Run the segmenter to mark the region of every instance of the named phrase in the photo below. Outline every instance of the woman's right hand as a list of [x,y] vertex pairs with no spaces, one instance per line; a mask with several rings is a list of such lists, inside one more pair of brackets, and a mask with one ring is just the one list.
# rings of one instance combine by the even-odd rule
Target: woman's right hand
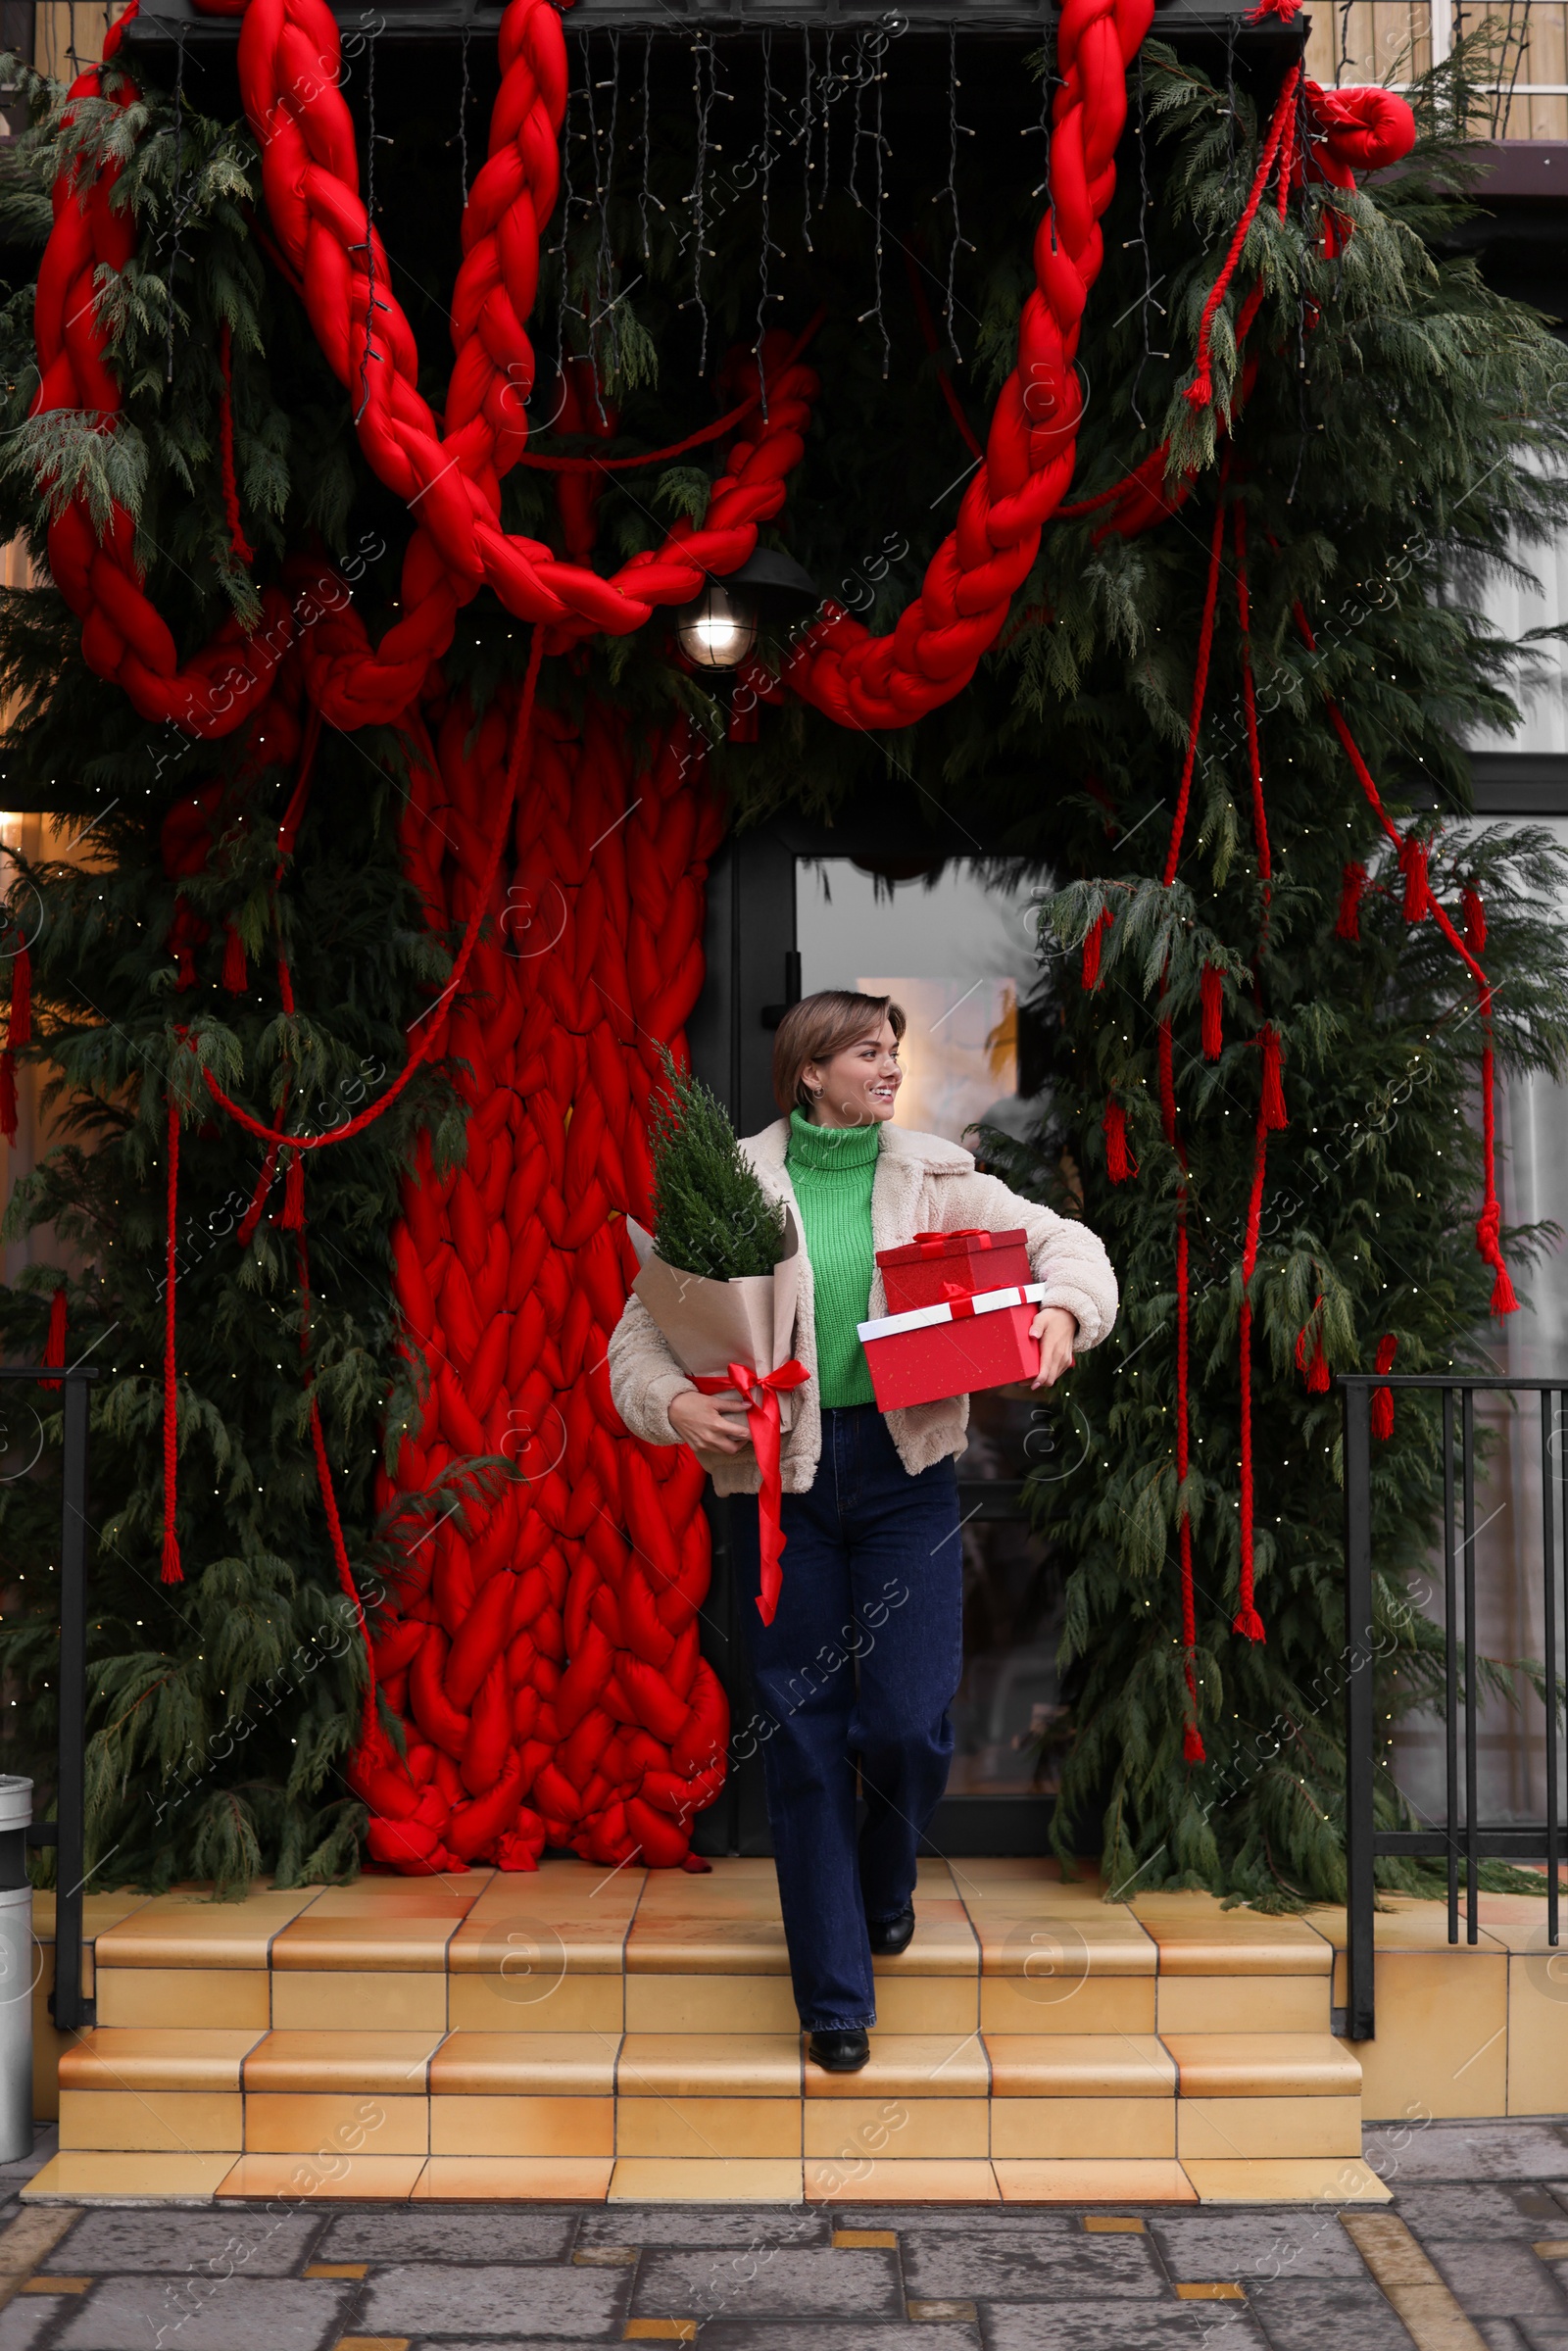
[[678,1394],[668,1407],[668,1418],[684,1442],[700,1451],[732,1454],[742,1451],[750,1441],[745,1401],[732,1387],[709,1396],[692,1388]]

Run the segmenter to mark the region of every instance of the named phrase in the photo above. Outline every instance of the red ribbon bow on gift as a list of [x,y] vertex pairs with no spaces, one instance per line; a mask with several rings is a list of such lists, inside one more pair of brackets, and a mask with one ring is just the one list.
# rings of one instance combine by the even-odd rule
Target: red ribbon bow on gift
[[785,1543],[781,1525],[780,1418],[779,1394],[798,1388],[811,1376],[799,1359],[791,1358],[766,1375],[732,1361],[723,1375],[694,1375],[693,1384],[701,1394],[712,1396],[734,1388],[746,1400],[750,1436],[761,1474],[759,1501],[760,1584],[757,1604],[764,1625],[772,1623],[782,1586],[781,1557]]
[[915,1234],[913,1244],[923,1256],[943,1253],[951,1243],[957,1240],[975,1241],[982,1249],[990,1249],[994,1245],[994,1235],[988,1230],[977,1228],[958,1228],[949,1232],[930,1232]]

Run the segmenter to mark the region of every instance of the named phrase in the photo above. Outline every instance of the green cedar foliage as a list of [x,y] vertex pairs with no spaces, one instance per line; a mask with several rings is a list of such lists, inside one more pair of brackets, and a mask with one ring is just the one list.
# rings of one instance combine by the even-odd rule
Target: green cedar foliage
[[666,1092],[656,1103],[650,1138],[655,1186],[655,1246],[660,1258],[676,1269],[716,1280],[769,1275],[780,1258],[783,1241],[783,1208],[767,1200],[755,1172],[743,1155],[727,1113],[710,1090],[678,1065],[666,1049],[662,1054]]
[[[1039,1158],[1108,1243],[1125,1300],[1116,1334],[1072,1372],[1067,1405],[1084,1439],[1077,1467],[1036,1490],[1037,1518],[1068,1564],[1064,1642],[1076,1735],[1063,1768],[1061,1831],[1101,1820],[1107,1882],[1204,1886],[1257,1901],[1343,1900],[1345,1627],[1339,1396],[1308,1395],[1296,1360],[1298,1334],[1317,1332],[1330,1367],[1370,1369],[1380,1337],[1396,1336],[1400,1371],[1494,1367],[1486,1343],[1491,1278],[1473,1244],[1481,1193],[1475,1095],[1483,1034],[1474,985],[1432,922],[1405,924],[1401,876],[1323,712],[1332,694],[1394,809],[1428,841],[1435,890],[1455,918],[1467,883],[1485,900],[1499,1066],[1560,1076],[1568,1066],[1568,944],[1563,855],[1542,830],[1471,822],[1460,731],[1511,719],[1507,654],[1470,603],[1476,581],[1564,526],[1565,356],[1532,314],[1490,293],[1468,260],[1440,259],[1422,239],[1455,218],[1424,161],[1451,153],[1455,127],[1441,83],[1425,99],[1425,148],[1406,176],[1344,203],[1355,234],[1333,266],[1263,207],[1249,254],[1267,281],[1262,370],[1234,435],[1228,496],[1246,504],[1272,894],[1260,880],[1241,695],[1233,543],[1227,540],[1203,738],[1183,857],[1169,891],[1161,874],[1188,718],[1215,494],[1214,473],[1176,521],[1126,545],[1080,524],[1050,539],[1038,585],[1050,614],[1013,645],[1014,706],[1044,730],[1065,790],[1053,844],[1062,884],[1042,922],[1054,1112]],[[1422,1607],[1443,1507],[1437,1400],[1399,1396],[1392,1442],[1373,1445],[1379,1728],[1432,1697],[1441,1639]],[[1153,101],[1173,204],[1151,263],[1169,271],[1169,343],[1188,351],[1226,216],[1211,187],[1224,132],[1201,82],[1170,73]],[[1160,1132],[1156,1040],[1161,1002],[1173,1013],[1178,1127],[1188,1155],[1192,1263],[1192,1471],[1202,1767],[1184,1767],[1174,1413],[1176,1158]],[[1257,1592],[1267,1645],[1238,1639],[1238,1318],[1265,1018],[1281,1030],[1289,1129],[1269,1137],[1261,1241],[1251,1289]],[[1080,477],[1096,489],[1144,445],[1126,414],[1137,362],[1124,336],[1100,349],[1097,379],[1113,385]],[[1200,1058],[1199,975],[1205,960],[1224,970],[1224,1050],[1215,1063]],[[1371,870],[1357,944],[1335,937],[1342,873],[1354,860]],[[1109,1183],[1102,1122],[1108,1099],[1124,1106],[1136,1180]],[[1083,991],[1077,949],[1102,907],[1111,910],[1096,991]],[[1476,1660],[1495,1701],[1518,1691],[1529,1662]],[[1212,426],[1167,409],[1176,451],[1203,455]],[[1518,1277],[1549,1235],[1515,1231],[1505,1245]],[[1415,1864],[1384,1862],[1382,1884],[1430,1885]],[[1209,241],[1196,264],[1180,250],[1184,219]],[[1379,1771],[1381,1817],[1401,1819],[1391,1776]],[[1319,642],[1309,654],[1292,618],[1299,598]],[[1298,302],[1323,315],[1298,342]]]
[[[36,1042],[55,1146],[8,1205],[7,1238],[42,1229],[44,1258],[69,1259],[70,1353],[93,1363],[87,1862],[92,1885],[206,1879],[236,1892],[261,1869],[293,1884],[353,1873],[363,1813],[341,1775],[365,1680],[361,1633],[337,1580],[318,1488],[304,1379],[313,1373],[352,1561],[369,1602],[417,1528],[377,1524],[372,1484],[381,1420],[414,1411],[391,1296],[389,1240],[403,1165],[422,1123],[448,1160],[463,1133],[447,1080],[421,1072],[384,1121],[306,1162],[312,1298],[307,1329],[279,1174],[250,1247],[235,1242],[265,1150],[214,1109],[198,1073],[206,1065],[254,1111],[311,1133],[344,1122],[403,1064],[406,1026],[450,966],[404,882],[396,843],[404,753],[391,732],[324,733],[303,830],[273,905],[276,824],[294,783],[290,762],[240,788],[234,741],[204,745],[139,719],[123,696],[85,671],[76,624],[52,587],[0,599],[0,677],[21,708],[5,738],[0,799],[60,817],[62,854],[23,872],[11,901],[33,948]],[[29,428],[31,286],[5,307],[8,465],[0,485],[0,538],[26,532],[40,556],[46,511],[30,479],[28,453],[56,458],[63,475],[128,500],[137,517],[151,595],[190,647],[256,593],[229,554],[217,465],[218,324],[233,328],[241,498],[264,576],[289,539],[359,559],[373,626],[395,580],[373,551],[392,519],[349,461],[344,404],[287,295],[266,276],[241,208],[259,201],[250,135],[184,115],[177,165],[172,110],[151,98],[127,119],[98,103],[63,126],[57,90],[33,83],[37,124],[7,155],[14,238],[71,140],[90,154],[137,137],[122,186],[143,220],[143,240],[115,296],[126,415],[108,435],[80,419]],[[11,1401],[12,1471],[45,1441],[36,1472],[0,1482],[8,1768],[52,1786],[57,1672],[58,1396]],[[160,1583],[167,1103],[172,1091],[182,1120],[176,1291],[181,1586]],[[196,986],[181,993],[169,938],[177,896],[161,850],[166,818],[206,794],[215,847],[205,869],[178,884],[188,910],[211,934],[194,948]],[[0,1338],[14,1357],[41,1353],[52,1276],[26,1276],[0,1299]],[[169,288],[156,267],[178,178],[182,205],[172,384],[165,383]],[[229,924],[248,950],[245,993],[219,986]],[[299,1010],[281,1008],[277,953],[288,956]],[[460,1475],[432,1516],[473,1488]]]

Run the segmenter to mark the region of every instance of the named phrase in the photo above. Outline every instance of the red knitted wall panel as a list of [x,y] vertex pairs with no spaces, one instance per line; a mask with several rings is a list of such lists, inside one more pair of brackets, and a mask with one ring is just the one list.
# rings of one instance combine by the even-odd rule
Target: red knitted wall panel
[[[619,714],[591,704],[580,730],[555,712],[538,712],[533,759],[466,992],[439,1042],[468,1110],[465,1164],[439,1174],[421,1142],[394,1238],[398,1298],[423,1378],[423,1421],[388,1447],[380,1502],[424,1494],[453,1461],[500,1452],[514,1471],[490,1503],[445,1515],[450,1496],[425,1506],[438,1523],[407,1541],[398,1607],[381,1630],[376,1658],[386,1699],[409,1723],[412,1788],[391,1758],[359,1774],[373,1812],[371,1853],[407,1868],[440,1869],[480,1859],[528,1868],[547,1839],[612,1866],[636,1851],[667,1866],[687,1853],[692,1820],[721,1785],[727,1719],[723,1694],[699,1653],[697,1612],[710,1579],[702,1470],[686,1449],[648,1447],[624,1435],[610,1397],[605,1356],[632,1265],[617,1216],[650,1214],[646,1118],[662,1040],[677,1046],[703,981],[704,880],[721,826],[683,724],[637,767]],[[457,934],[469,918],[505,769],[514,704],[506,698],[475,730],[466,702],[436,708],[402,830],[404,858],[437,930]]]

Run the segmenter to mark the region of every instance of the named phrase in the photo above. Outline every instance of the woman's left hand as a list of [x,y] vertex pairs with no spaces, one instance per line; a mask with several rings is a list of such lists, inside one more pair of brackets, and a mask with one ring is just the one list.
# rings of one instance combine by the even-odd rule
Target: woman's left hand
[[1064,1371],[1071,1368],[1078,1328],[1075,1317],[1066,1309],[1047,1306],[1042,1308],[1031,1326],[1031,1337],[1040,1342],[1041,1351],[1040,1371],[1032,1384],[1035,1389],[1051,1388]]

